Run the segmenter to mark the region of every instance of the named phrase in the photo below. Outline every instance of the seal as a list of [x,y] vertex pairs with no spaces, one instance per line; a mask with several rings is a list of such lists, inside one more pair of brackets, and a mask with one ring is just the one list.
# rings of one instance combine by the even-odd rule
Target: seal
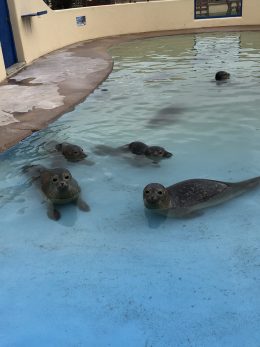
[[115,155],[119,155],[123,153],[129,152],[138,156],[142,155],[152,160],[152,161],[157,162],[161,160],[162,159],[170,158],[173,154],[169,152],[164,148],[159,146],[149,146],[142,142],[138,141],[135,141],[120,147],[116,148],[115,148],[103,145],[100,145],[96,146],[95,153],[99,155],[108,155],[106,154]]
[[183,181],[170,186],[166,187],[158,183],[151,183],[146,186],[143,191],[143,199],[145,207],[165,215],[173,217],[183,217],[191,215],[203,209],[220,204],[242,194],[250,189],[254,188],[260,184],[260,176],[251,179],[235,183],[204,179],[192,179]]
[[215,76],[215,80],[218,81],[223,81],[229,79],[230,79],[230,74],[228,72],[224,71],[218,71]]
[[56,150],[60,152],[68,161],[73,162],[77,162],[82,160],[87,157],[87,155],[81,147],[77,145],[65,142],[61,143],[59,143],[55,145]]
[[47,214],[50,219],[56,220],[60,219],[61,215],[59,211],[57,210],[56,205],[61,205],[71,203],[76,203],[79,209],[83,211],[89,211],[90,209],[87,203],[82,200],[80,196],[81,189],[78,183],[72,176],[69,170],[62,168],[47,169],[43,166],[39,165],[32,165],[24,167],[24,172],[30,173],[34,180],[39,179],[40,183],[40,187],[42,191],[47,199],[48,206],[48,210]]

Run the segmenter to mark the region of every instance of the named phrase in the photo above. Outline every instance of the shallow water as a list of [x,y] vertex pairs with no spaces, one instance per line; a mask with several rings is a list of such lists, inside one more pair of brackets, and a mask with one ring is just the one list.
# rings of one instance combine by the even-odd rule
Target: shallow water
[[[95,347],[116,346],[173,347],[178,346],[255,347],[259,345],[260,303],[259,295],[260,189],[248,193],[228,203],[205,211],[202,216],[192,219],[165,219],[145,211],[142,200],[142,189],[149,182],[159,182],[167,186],[188,178],[208,178],[226,181],[237,181],[260,175],[260,122],[259,118],[260,58],[260,33],[204,34],[147,39],[119,45],[110,51],[115,60],[114,71],[99,88],[72,112],[65,115],[46,129],[34,135],[0,156],[1,160],[0,185],[1,190],[0,273],[1,282],[0,291],[0,347],[13,346],[88,346]],[[21,173],[21,167],[29,163],[40,163],[47,166],[65,165],[82,186],[82,196],[91,206],[91,212],[85,213],[72,206],[61,207],[62,218],[57,222],[48,220],[43,196]],[[135,158],[131,161],[121,157],[97,156],[92,152],[95,145],[104,144],[116,147],[135,140],[165,147],[175,155],[157,166],[148,161],[143,166]],[[48,153],[45,145],[53,140],[74,142],[84,147],[95,166],[63,162],[58,154]],[[213,79],[217,70],[225,70],[231,72],[231,80],[218,85]]]

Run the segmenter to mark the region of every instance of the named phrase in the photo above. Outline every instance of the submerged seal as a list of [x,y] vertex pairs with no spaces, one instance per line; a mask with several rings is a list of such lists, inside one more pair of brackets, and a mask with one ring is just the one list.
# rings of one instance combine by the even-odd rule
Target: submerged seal
[[34,165],[30,166],[26,166],[24,171],[29,172],[33,176],[35,180],[38,179],[40,180],[40,187],[47,199],[48,205],[48,214],[49,218],[57,220],[61,217],[60,213],[55,206],[65,204],[72,203],[76,203],[79,208],[84,211],[89,211],[90,209],[86,202],[83,201],[80,196],[81,189],[76,180],[72,176],[69,170],[61,168],[48,169],[40,165]]
[[61,143],[59,143],[55,145],[56,150],[57,150],[62,153],[62,154],[68,161],[75,162],[80,161],[87,157],[87,155],[84,151],[80,146],[65,142]]
[[100,145],[96,146],[95,153],[99,155],[108,155],[106,154],[115,155],[119,155],[126,152],[129,152],[138,156],[142,156],[142,155],[156,162],[160,161],[162,159],[168,158],[172,157],[172,154],[162,147],[158,146],[149,146],[144,143],[139,141],[136,141],[117,148],[109,147],[111,146]]
[[235,183],[226,182],[204,179],[194,179],[186,180],[170,186],[166,188],[162,185],[158,183],[151,183],[146,186],[143,191],[143,197],[145,208],[156,210],[158,212],[168,216],[177,217],[187,216],[197,211],[222,203],[235,197],[260,184],[260,176],[251,179]]
[[228,72],[224,71],[218,71],[215,76],[215,80],[218,81],[223,81],[229,79],[230,79],[230,74]]

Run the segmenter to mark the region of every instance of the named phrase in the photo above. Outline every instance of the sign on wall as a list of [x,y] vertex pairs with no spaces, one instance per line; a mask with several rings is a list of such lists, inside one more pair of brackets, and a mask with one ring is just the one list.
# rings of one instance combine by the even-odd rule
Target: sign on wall
[[76,22],[77,26],[82,26],[86,25],[86,16],[77,16],[76,18]]

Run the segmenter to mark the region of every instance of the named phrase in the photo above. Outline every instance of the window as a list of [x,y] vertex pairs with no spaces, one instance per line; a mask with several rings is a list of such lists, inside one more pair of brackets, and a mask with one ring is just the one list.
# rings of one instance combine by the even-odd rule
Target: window
[[195,19],[217,18],[226,17],[233,17],[242,16],[242,0],[195,0]]

